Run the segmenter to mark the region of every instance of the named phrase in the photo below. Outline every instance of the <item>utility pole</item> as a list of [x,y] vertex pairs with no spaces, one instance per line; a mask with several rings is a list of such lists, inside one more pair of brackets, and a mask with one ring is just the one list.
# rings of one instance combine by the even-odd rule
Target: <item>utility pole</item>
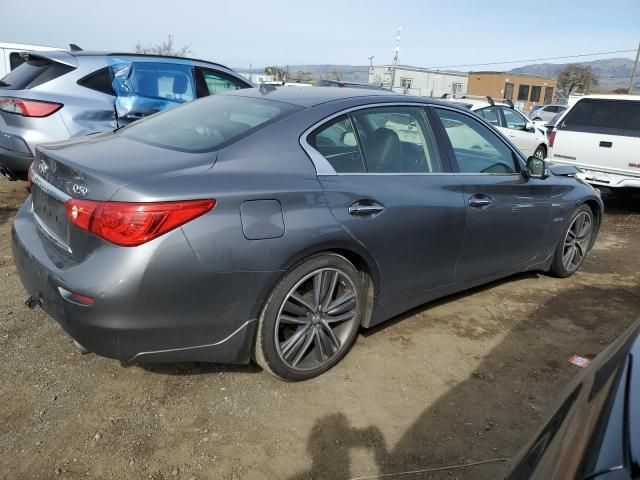
[[392,69],[392,73],[391,90],[395,85],[395,79],[396,69],[399,64],[400,39],[400,36],[402,29],[401,27],[398,27],[396,38],[396,44],[394,57]]
[[634,66],[632,70],[629,86],[628,90],[628,94],[631,95],[633,91],[635,76],[638,65],[638,64],[640,57],[640,43],[639,43],[635,61]]

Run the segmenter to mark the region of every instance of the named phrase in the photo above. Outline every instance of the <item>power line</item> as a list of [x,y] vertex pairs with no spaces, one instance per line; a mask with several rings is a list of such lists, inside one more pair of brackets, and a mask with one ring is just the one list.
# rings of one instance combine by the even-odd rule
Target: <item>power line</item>
[[625,53],[636,52],[635,47],[634,49],[599,52],[554,57],[539,58],[497,62],[483,63],[470,64],[452,65],[444,66],[426,67],[432,69],[455,68],[475,66],[483,66],[498,65],[518,63],[533,62],[551,60],[557,60],[571,58],[576,58],[608,54]]

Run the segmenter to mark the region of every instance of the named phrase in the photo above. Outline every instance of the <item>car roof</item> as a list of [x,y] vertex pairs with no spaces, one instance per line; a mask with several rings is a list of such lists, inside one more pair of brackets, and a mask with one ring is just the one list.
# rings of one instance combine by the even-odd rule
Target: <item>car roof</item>
[[394,99],[405,102],[417,101],[426,102],[427,99],[402,95],[391,92],[358,88],[317,87],[309,88],[279,88],[259,87],[261,88],[244,89],[226,93],[229,95],[260,98],[292,104],[306,108],[333,101],[362,97],[379,97],[386,102]]
[[615,94],[589,94],[591,95],[586,95],[579,98],[578,101],[585,99],[597,99],[618,100],[623,100],[640,101],[640,95]]
[[76,57],[89,56],[133,57],[154,58],[166,58],[175,60],[179,60],[196,62],[200,62],[225,68],[231,69],[225,65],[215,62],[187,57],[148,54],[127,52],[92,51],[83,51],[85,50],[71,51],[68,50],[64,52]]

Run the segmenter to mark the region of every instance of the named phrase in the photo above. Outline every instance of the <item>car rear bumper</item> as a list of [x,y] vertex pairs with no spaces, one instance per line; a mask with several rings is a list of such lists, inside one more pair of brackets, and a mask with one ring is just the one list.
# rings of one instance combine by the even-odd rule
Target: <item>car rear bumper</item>
[[[70,262],[48,239],[34,220],[29,199],[16,215],[12,232],[13,256],[22,284],[29,295],[40,299],[41,306],[71,337],[88,350],[103,356],[130,362],[167,362],[198,361],[222,363],[248,363],[250,357],[255,328],[255,316],[251,316],[257,296],[273,278],[274,272],[255,272],[225,273],[204,271],[190,249],[181,231],[175,231],[178,240],[172,240],[171,251],[183,241],[187,249],[178,253],[178,267],[166,272],[163,265],[143,266],[144,273],[139,276],[122,277],[122,272],[135,267],[131,257],[123,256],[124,266],[113,259],[100,263],[95,262],[101,251],[95,252],[80,263]],[[64,291],[80,293],[95,299],[90,307],[69,300]],[[98,268],[101,277],[105,284],[98,288],[92,287]],[[119,279],[127,288],[114,288],[109,279]],[[123,249],[124,255],[132,254],[132,249]],[[195,285],[202,289],[194,297]],[[152,268],[151,279],[148,274]]]

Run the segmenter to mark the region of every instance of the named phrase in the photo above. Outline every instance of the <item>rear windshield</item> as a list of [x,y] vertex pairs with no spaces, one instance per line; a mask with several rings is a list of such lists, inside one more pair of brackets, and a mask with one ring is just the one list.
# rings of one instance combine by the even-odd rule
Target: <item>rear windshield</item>
[[616,100],[584,99],[577,102],[561,123],[561,129],[594,133],[605,133],[615,135],[621,135],[640,136],[640,102],[634,101]]
[[190,152],[204,152],[224,147],[260,128],[300,109],[293,105],[254,98],[221,94],[201,99],[157,114],[137,122],[122,130],[121,134],[129,138],[165,148]]
[[61,76],[73,70],[73,67],[48,60],[44,58],[33,56],[29,56],[27,61],[23,63],[13,70],[0,81],[0,89],[13,90],[29,89],[45,83]]

